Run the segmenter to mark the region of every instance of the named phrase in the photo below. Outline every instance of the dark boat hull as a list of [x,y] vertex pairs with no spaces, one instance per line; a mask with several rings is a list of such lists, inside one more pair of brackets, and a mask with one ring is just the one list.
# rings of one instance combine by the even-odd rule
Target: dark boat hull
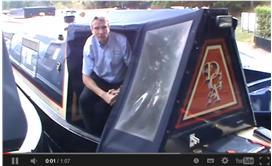
[[[81,135],[79,135],[73,131],[68,129],[65,127],[59,124],[42,111],[40,110],[38,113],[41,119],[43,126],[43,132],[44,138],[43,147],[43,153],[44,151],[63,152],[95,152],[97,145],[96,141],[88,139]],[[50,137],[53,136],[55,137]]]

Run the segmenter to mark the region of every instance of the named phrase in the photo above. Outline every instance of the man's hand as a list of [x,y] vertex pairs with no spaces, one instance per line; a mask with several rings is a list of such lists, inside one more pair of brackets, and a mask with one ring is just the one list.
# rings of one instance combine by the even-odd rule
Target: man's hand
[[121,88],[115,89],[111,89],[107,92],[106,92],[99,87],[92,78],[88,76],[83,74],[82,76],[84,85],[99,96],[107,103],[111,105],[113,105],[116,101],[116,99],[119,93],[120,89]]
[[113,95],[118,95],[120,91],[120,88],[116,89],[111,89],[107,92]]
[[120,89],[114,90],[116,89],[111,89],[107,92],[105,92],[102,96],[102,97],[104,101],[112,106],[116,101],[118,95],[120,91]]

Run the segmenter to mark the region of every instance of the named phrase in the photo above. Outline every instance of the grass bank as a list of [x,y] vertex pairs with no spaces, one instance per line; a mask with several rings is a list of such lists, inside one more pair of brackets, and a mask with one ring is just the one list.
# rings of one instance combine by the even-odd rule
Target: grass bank
[[254,34],[253,32],[249,32],[244,30],[244,32],[241,28],[241,27],[238,26],[236,29],[235,33],[236,39],[237,41],[242,42],[249,43],[253,44],[254,42]]

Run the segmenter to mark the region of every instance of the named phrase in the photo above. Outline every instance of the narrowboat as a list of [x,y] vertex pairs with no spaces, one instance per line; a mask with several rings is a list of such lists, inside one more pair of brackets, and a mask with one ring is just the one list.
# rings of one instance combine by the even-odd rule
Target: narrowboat
[[[5,19],[3,31],[17,85],[24,93],[37,109],[42,122],[45,151],[56,152],[120,152],[124,153],[147,152],[210,153],[210,152],[227,153],[233,142],[240,143],[233,150],[243,153],[250,153],[269,152],[271,148],[263,145],[268,142],[261,141],[257,144],[247,141],[252,139],[254,131],[261,125],[256,122],[247,84],[234,34],[238,21],[230,15],[227,9],[159,9],[155,10],[93,10],[86,14],[84,18],[78,18],[68,23],[63,21],[63,17],[53,16],[47,16],[16,20],[17,19]],[[82,75],[82,57],[84,43],[91,34],[90,23],[93,17],[102,15],[107,16],[110,21],[110,30],[127,36],[132,49],[132,59],[118,98],[108,118],[101,136],[97,136],[85,130],[78,108],[78,99],[83,88]],[[252,93],[258,89],[251,88]]]

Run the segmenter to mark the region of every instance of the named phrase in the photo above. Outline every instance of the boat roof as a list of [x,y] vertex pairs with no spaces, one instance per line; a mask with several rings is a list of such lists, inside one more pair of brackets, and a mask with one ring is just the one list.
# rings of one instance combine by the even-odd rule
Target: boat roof
[[195,10],[189,9],[181,9],[183,10],[177,9],[158,9],[156,10],[114,10],[107,13],[106,12],[106,16],[109,18],[110,24],[111,25],[124,25],[143,24],[148,23],[156,21],[164,20],[170,18],[176,17],[188,14],[189,13],[191,13]]
[[[155,22],[188,14],[196,10],[190,9],[165,9],[145,10],[141,9],[135,10],[101,10],[95,9],[97,10],[87,10],[85,16],[83,17],[75,15],[75,21],[71,24],[89,25],[91,20],[96,16],[105,16],[109,18],[110,24],[112,26],[119,26],[136,25]],[[36,33],[44,34],[57,33],[63,32],[64,28],[70,24],[65,23],[63,17],[64,19],[65,14],[60,14],[60,13],[55,16],[38,16],[30,18],[17,18],[10,16],[6,16],[3,21],[5,24],[3,28],[6,31],[22,32],[29,31]],[[19,29],[13,24],[20,24],[21,28]]]

